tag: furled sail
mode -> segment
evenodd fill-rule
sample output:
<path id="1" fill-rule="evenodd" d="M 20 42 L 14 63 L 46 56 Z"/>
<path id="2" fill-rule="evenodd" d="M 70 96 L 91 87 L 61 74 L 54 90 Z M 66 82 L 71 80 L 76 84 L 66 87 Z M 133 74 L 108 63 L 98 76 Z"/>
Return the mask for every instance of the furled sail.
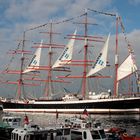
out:
<path id="1" fill-rule="evenodd" d="M 118 81 L 130 75 L 136 71 L 137 69 L 137 67 L 134 61 L 133 56 L 134 55 L 130 54 L 129 55 L 125 60 L 119 67 L 118 70 L 118 74 L 117 81 Z"/>
<path id="2" fill-rule="evenodd" d="M 66 46 L 62 53 L 58 58 L 52 67 L 53 68 L 62 67 L 66 64 L 67 64 L 71 63 L 73 51 L 73 48 L 75 40 L 75 36 L 77 31 L 75 29 L 75 31 L 70 40 Z"/>
<path id="3" fill-rule="evenodd" d="M 103 48 L 97 58 L 96 61 L 90 70 L 88 74 L 87 72 L 87 77 L 88 77 L 96 73 L 106 67 L 107 63 L 107 59 L 108 47 L 109 42 L 110 34 L 109 34 L 107 39 L 105 43 Z"/>
<path id="4" fill-rule="evenodd" d="M 31 60 L 29 64 L 23 72 L 24 73 L 32 72 L 37 70 L 38 68 L 39 70 L 40 63 L 41 51 L 42 47 L 41 49 L 43 41 L 42 39 L 39 47 L 36 51 Z"/>

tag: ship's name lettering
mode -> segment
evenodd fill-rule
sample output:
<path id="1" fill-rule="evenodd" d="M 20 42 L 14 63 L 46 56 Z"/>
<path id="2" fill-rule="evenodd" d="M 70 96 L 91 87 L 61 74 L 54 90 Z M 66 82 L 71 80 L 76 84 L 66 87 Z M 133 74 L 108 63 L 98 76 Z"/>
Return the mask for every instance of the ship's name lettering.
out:
<path id="1" fill-rule="evenodd" d="M 105 62 L 100 59 L 102 55 L 102 53 L 100 53 L 99 56 L 98 56 L 96 61 L 92 68 L 95 68 L 97 64 L 101 65 L 105 64 L 103 63 Z"/>
<path id="2" fill-rule="evenodd" d="M 28 66 L 32 65 L 32 63 L 35 64 L 37 63 L 37 60 L 35 60 L 36 56 L 37 55 L 34 55 L 31 61 Z"/>
<path id="3" fill-rule="evenodd" d="M 63 53 L 59 59 L 60 61 L 63 57 L 67 58 L 70 56 L 66 53 L 68 49 L 69 48 L 66 48 Z"/>

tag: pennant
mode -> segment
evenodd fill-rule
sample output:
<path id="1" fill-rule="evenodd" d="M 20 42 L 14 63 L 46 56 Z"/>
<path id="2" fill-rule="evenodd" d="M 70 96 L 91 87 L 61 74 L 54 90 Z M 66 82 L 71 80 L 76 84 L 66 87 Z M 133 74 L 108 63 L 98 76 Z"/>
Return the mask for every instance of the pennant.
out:
<path id="1" fill-rule="evenodd" d="M 83 115 L 89 116 L 89 114 L 87 110 L 85 109 L 84 108 Z"/>
<path id="2" fill-rule="evenodd" d="M 24 118 L 24 124 L 28 125 L 29 124 L 29 120 L 27 115 L 25 115 Z"/>

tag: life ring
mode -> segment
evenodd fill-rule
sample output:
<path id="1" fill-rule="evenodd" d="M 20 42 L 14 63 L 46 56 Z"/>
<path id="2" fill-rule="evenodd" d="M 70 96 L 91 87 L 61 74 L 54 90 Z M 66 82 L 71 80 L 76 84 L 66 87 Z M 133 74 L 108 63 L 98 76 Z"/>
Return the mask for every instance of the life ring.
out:
<path id="1" fill-rule="evenodd" d="M 123 133 L 123 136 L 126 137 L 129 135 L 127 133 Z"/>

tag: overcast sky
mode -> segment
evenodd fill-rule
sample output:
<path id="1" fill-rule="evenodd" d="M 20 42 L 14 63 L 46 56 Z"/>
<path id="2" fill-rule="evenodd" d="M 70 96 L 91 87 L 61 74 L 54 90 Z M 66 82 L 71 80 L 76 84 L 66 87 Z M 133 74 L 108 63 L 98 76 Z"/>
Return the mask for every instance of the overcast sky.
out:
<path id="1" fill-rule="evenodd" d="M 140 0 L 0 0 L 0 56 L 0 62 L 1 66 L 0 69 L 2 70 L 5 63 L 7 63 L 9 56 L 5 56 L 7 52 L 10 48 L 11 50 L 16 48 L 18 43 L 18 39 L 21 39 L 24 31 L 28 29 L 33 28 L 37 26 L 42 25 L 51 21 L 62 21 L 65 19 L 76 17 L 84 13 L 84 9 L 88 8 L 101 11 L 116 13 L 122 17 L 123 23 L 125 27 L 125 31 L 127 36 L 133 47 L 135 52 L 136 61 L 138 64 L 138 68 L 140 65 L 139 51 L 140 37 L 140 25 L 139 21 L 140 17 Z M 115 22 L 107 16 L 105 20 L 101 19 L 100 23 L 104 26 L 107 24 L 110 26 L 105 28 L 106 32 L 100 32 L 106 36 L 109 32 L 112 31 L 111 37 L 114 38 L 114 30 L 111 29 L 115 26 Z M 68 34 L 73 32 L 75 27 L 66 25 L 59 25 L 58 31 Z M 93 19 L 90 12 L 90 17 L 91 21 L 95 22 L 95 23 L 99 21 L 95 14 Z M 34 37 L 34 39 L 38 37 L 37 32 L 30 33 L 30 38 Z M 94 33 L 96 33 L 97 33 L 98 29 L 97 27 Z M 90 29 L 90 34 L 93 33 Z M 42 38 L 40 37 L 37 41 L 38 41 Z M 107 18 L 108 20 L 110 22 L 107 22 Z M 110 31 L 107 31 L 108 28 Z M 78 29 L 81 30 L 81 28 Z"/>

